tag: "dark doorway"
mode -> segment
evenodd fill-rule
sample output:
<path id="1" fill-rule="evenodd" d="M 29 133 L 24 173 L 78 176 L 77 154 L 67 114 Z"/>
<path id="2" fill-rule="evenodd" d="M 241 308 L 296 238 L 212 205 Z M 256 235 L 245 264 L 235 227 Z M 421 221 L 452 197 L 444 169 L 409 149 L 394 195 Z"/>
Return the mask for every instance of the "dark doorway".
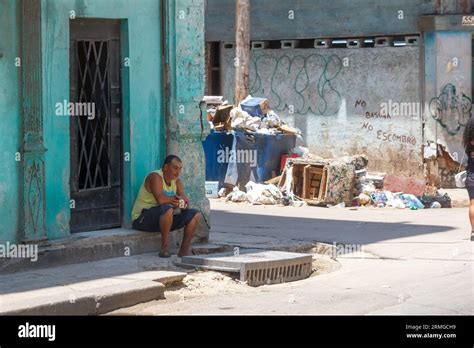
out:
<path id="1" fill-rule="evenodd" d="M 220 42 L 206 42 L 206 67 L 207 71 L 206 94 L 208 95 L 217 96 L 221 95 L 221 82 L 220 51 Z"/>
<path id="2" fill-rule="evenodd" d="M 71 215 L 70 226 L 71 232 L 87 231 L 117 227 L 121 226 L 122 214 L 122 111 L 120 48 L 120 21 L 114 20 L 82 19 L 70 20 L 70 101 L 69 108 L 73 107 L 72 114 L 70 108 L 70 152 L 71 174 L 70 178 L 71 200 Z"/>

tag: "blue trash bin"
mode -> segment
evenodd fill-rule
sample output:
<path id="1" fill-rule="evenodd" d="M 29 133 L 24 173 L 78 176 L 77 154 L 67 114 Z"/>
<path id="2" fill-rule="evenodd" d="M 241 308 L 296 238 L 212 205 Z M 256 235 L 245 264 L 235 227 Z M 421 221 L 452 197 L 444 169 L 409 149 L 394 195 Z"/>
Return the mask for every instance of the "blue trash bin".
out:
<path id="1" fill-rule="evenodd" d="M 219 188 L 224 187 L 226 175 L 229 167 L 229 160 L 236 162 L 236 177 L 231 184 L 239 185 L 242 189 L 249 180 L 254 180 L 258 183 L 261 183 L 272 178 L 272 174 L 281 175 L 280 169 L 281 157 L 295 147 L 296 140 L 296 136 L 291 134 L 283 134 L 271 135 L 255 133 L 248 133 L 237 129 L 232 132 L 221 132 L 212 130 L 206 140 L 202 142 L 205 154 L 206 162 L 206 181 L 219 181 Z M 236 139 L 236 148 L 233 149 L 234 136 Z M 230 153 L 235 150 L 233 159 Z M 241 150 L 246 152 L 237 153 Z"/>
<path id="2" fill-rule="evenodd" d="M 223 187 L 228 166 L 228 162 L 217 161 L 220 154 L 219 150 L 225 151 L 226 147 L 231 151 L 234 137 L 232 133 L 223 132 L 211 130 L 210 134 L 207 137 L 202 143 L 205 155 L 206 167 L 206 181 L 219 181 L 219 188 Z"/>

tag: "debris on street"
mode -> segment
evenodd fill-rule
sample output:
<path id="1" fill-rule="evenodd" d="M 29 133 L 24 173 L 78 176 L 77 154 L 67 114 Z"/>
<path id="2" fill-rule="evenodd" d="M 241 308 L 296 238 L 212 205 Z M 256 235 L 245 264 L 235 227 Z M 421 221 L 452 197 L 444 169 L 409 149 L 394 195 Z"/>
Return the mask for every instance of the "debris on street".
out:
<path id="1" fill-rule="evenodd" d="M 208 106 L 208 121 L 213 132 L 225 132 L 231 134 L 231 138 L 215 138 L 212 144 L 207 143 L 207 151 L 230 146 L 231 150 L 226 150 L 224 158 L 229 160 L 224 165 L 217 158 L 218 165 L 208 165 L 216 172 L 216 166 L 219 171 L 212 179 L 219 184 L 218 194 L 214 189 L 208 198 L 225 197 L 225 202 L 244 203 L 255 205 L 269 205 L 300 206 L 311 205 L 335 208 L 351 208 L 356 209 L 360 207 L 408 209 L 413 210 L 447 208 L 451 207 L 451 200 L 448 194 L 441 195 L 435 187 L 427 186 L 425 180 L 414 178 L 403 178 L 392 174 L 368 172 L 368 157 L 364 155 L 346 156 L 338 158 L 325 158 L 313 153 L 307 148 L 275 136 L 287 135 L 302 139 L 300 130 L 284 122 L 270 107 L 270 101 L 266 98 L 249 95 L 236 106 L 231 105 L 220 96 L 209 96 L 204 98 Z M 252 154 L 254 150 L 255 156 L 248 156 L 247 161 L 242 161 L 243 154 Z M 257 150 L 265 155 L 256 155 Z M 256 136 L 269 138 L 263 139 Z"/>

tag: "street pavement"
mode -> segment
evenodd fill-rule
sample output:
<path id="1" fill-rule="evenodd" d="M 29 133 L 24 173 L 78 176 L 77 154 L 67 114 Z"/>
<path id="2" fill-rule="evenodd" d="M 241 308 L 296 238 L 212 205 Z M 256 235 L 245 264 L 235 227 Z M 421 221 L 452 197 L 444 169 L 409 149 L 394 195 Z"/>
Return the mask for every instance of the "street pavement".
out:
<path id="1" fill-rule="evenodd" d="M 219 240 L 228 239 L 276 238 L 302 242 L 322 242 L 335 245 L 344 244 L 336 249 L 340 268 L 296 282 L 251 288 L 241 283 L 219 292 L 200 291 L 196 296 L 179 297 L 171 290 L 165 293 L 169 300 L 155 301 L 120 310 L 116 314 L 144 314 L 148 315 L 189 314 L 360 314 L 448 315 L 474 314 L 473 271 L 473 243 L 469 239 L 470 228 L 466 208 L 413 210 L 401 210 L 386 208 L 360 208 L 356 210 L 345 208 L 255 206 L 211 200 L 211 243 L 215 234 Z"/>

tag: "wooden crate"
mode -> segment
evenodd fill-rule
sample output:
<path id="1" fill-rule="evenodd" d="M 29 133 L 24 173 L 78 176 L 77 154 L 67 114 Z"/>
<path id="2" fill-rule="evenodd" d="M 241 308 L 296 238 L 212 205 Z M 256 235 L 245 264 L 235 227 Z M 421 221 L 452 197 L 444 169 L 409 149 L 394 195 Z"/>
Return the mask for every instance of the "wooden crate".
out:
<path id="1" fill-rule="evenodd" d="M 293 163 L 293 182 L 292 189 L 294 194 L 310 203 L 317 204 L 325 201 L 327 190 L 327 168 L 323 165 L 316 165 L 304 163 Z M 279 187 L 283 186 L 286 180 L 286 173 L 285 171 L 281 177 L 280 176 Z"/>
<path id="2" fill-rule="evenodd" d="M 293 191 L 296 196 L 301 197 L 302 197 L 303 193 L 304 185 L 304 171 L 305 165 L 299 164 L 294 164 L 293 167 Z"/>
<path id="3" fill-rule="evenodd" d="M 304 167 L 303 178 L 303 192 L 301 197 L 304 199 L 313 200 L 320 200 L 320 196 L 325 192 L 326 172 L 322 166 L 307 165 Z"/>

